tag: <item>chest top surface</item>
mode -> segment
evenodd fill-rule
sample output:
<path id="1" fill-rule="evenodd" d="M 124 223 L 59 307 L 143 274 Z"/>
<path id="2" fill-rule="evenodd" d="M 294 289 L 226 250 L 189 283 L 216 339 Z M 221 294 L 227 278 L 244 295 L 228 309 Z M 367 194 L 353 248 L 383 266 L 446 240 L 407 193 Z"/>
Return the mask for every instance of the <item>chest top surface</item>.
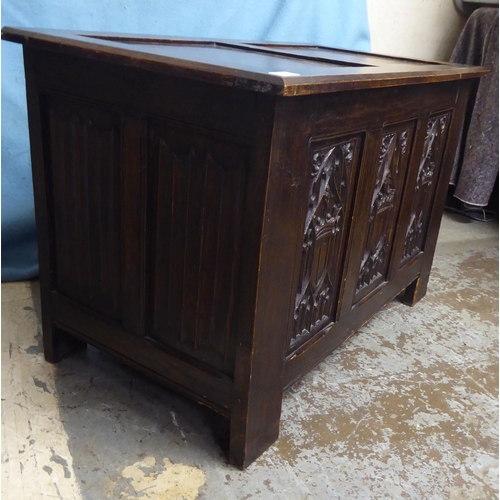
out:
<path id="1" fill-rule="evenodd" d="M 278 95 L 289 96 L 315 94 L 340 91 L 448 81 L 479 77 L 485 72 L 483 68 L 464 66 L 447 63 L 393 57 L 306 44 L 249 42 L 230 40 L 188 39 L 173 37 L 39 29 L 29 29 L 6 27 L 2 31 L 2 38 L 31 47 L 167 73 L 191 79 Z"/>

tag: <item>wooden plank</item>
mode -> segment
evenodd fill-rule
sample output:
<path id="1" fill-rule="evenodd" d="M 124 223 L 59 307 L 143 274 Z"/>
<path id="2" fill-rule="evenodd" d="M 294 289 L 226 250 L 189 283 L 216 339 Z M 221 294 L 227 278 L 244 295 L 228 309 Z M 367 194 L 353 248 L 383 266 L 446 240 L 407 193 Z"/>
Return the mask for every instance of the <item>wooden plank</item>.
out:
<path id="1" fill-rule="evenodd" d="M 271 50 L 260 50 L 241 43 L 215 45 L 211 43 L 194 45 L 180 41 L 167 40 L 160 44 L 150 38 L 145 39 L 145 43 L 136 44 L 125 42 L 118 37 L 105 37 L 73 32 L 53 30 L 30 30 L 6 27 L 2 31 L 3 39 L 63 53 L 142 68 L 196 80 L 260 92 L 289 96 L 302 95 L 377 87 L 386 87 L 472 78 L 485 74 L 486 70 L 474 67 L 432 63 L 427 64 L 391 59 L 392 64 L 382 64 L 370 66 L 355 62 L 358 56 L 342 60 L 306 57 L 297 53 L 283 54 Z"/>
<path id="2" fill-rule="evenodd" d="M 221 413 L 228 415 L 233 405 L 233 384 L 230 378 L 207 367 L 203 369 L 200 365 L 193 364 L 165 348 L 159 357 L 160 346 L 153 341 L 130 334 L 117 324 L 110 323 L 106 318 L 98 315 L 80 306 L 75 302 L 56 292 L 51 292 L 51 304 L 54 312 L 53 321 L 61 329 L 76 337 L 118 357 L 126 363 L 158 380 L 177 391 L 212 408 Z"/>

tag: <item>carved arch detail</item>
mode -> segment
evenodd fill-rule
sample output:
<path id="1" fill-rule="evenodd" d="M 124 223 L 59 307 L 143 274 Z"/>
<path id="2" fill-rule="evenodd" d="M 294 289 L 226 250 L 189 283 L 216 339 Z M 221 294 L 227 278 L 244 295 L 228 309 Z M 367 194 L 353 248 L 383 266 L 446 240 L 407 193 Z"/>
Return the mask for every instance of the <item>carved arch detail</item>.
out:
<path id="1" fill-rule="evenodd" d="M 353 188 L 353 173 L 361 145 L 361 136 L 348 139 L 338 139 L 335 143 L 312 152 L 311 171 L 308 192 L 308 203 L 303 232 L 302 252 L 298 286 L 295 302 L 294 317 L 294 326 L 291 341 L 291 347 L 296 347 L 332 322 L 335 314 L 337 296 L 336 285 L 339 278 L 342 245 L 345 238 L 344 231 L 344 222 L 349 212 Z"/>
<path id="2" fill-rule="evenodd" d="M 411 211 L 410 219 L 407 226 L 405 242 L 403 253 L 402 265 L 420 252 L 424 250 L 423 246 L 431 208 L 427 205 L 435 188 L 437 171 L 437 166 L 441 163 L 445 144 L 446 134 L 449 123 L 450 113 L 445 113 L 430 118 L 427 123 L 426 132 L 423 148 L 416 179 L 414 198 Z"/>
<path id="3" fill-rule="evenodd" d="M 413 134 L 413 124 L 408 124 L 390 128 L 382 137 L 378 157 L 376 178 L 371 201 L 366 238 L 359 271 L 359 275 L 355 293 L 355 302 L 372 289 L 380 280 L 384 281 L 388 270 L 393 234 L 393 228 L 396 221 L 398 207 L 409 157 L 409 143 Z"/>

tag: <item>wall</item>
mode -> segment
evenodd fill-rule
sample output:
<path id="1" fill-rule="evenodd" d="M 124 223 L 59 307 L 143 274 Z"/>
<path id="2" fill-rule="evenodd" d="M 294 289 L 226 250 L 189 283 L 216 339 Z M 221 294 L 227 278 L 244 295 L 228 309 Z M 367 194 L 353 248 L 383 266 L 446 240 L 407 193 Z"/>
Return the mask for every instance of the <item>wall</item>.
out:
<path id="1" fill-rule="evenodd" d="M 376 53 L 425 59 L 448 61 L 457 39 L 466 20 L 464 16 L 455 5 L 453 0 L 367 0 L 368 14 L 371 36 L 371 51 Z"/>

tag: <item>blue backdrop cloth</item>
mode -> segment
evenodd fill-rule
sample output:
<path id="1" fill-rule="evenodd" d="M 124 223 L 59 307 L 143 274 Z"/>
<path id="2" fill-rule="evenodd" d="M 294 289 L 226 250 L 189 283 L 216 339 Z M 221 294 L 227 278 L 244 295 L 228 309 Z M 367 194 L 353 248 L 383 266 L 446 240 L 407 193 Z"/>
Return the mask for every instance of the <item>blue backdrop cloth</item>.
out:
<path id="1" fill-rule="evenodd" d="M 253 41 L 276 41 L 307 42 L 349 49 L 370 51 L 370 44 L 366 0 L 237 0 L 141 0 L 76 0 L 69 2 L 65 0 L 2 0 L 2 24 L 8 26 L 79 30 L 248 40 Z M 2 282 L 32 278 L 38 274 L 37 251 L 31 173 L 22 49 L 20 45 L 2 41 Z"/>

